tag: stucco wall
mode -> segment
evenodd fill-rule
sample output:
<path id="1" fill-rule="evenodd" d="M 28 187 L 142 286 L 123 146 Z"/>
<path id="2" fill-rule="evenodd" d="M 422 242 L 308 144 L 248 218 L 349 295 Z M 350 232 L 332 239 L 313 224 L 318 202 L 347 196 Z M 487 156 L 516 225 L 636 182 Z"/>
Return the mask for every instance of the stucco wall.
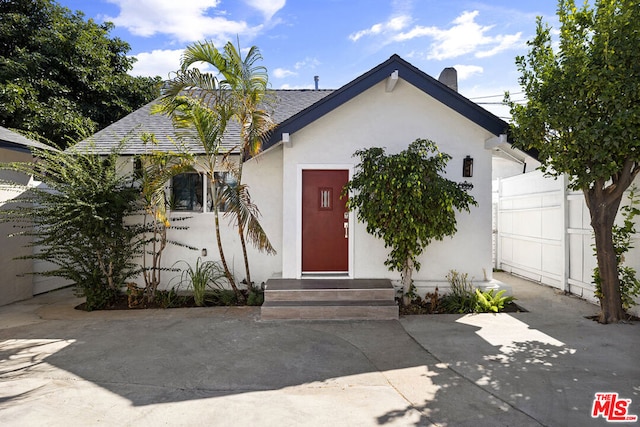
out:
<path id="1" fill-rule="evenodd" d="M 422 268 L 414 277 L 419 282 L 442 282 L 450 268 L 466 273 L 478 280 L 491 277 L 491 153 L 484 149 L 484 142 L 491 134 L 401 79 L 392 93 L 386 93 L 384 82 L 380 83 L 311 124 L 290 136 L 293 146 L 284 148 L 283 237 L 283 277 L 298 277 L 300 273 L 299 257 L 300 245 L 298 235 L 300 229 L 298 185 L 300 164 L 308 168 L 329 166 L 350 168 L 359 160 L 352 155 L 356 150 L 373 146 L 385 146 L 388 153 L 396 153 L 404 149 L 416 138 L 426 138 L 435 141 L 440 149 L 453 157 L 448 166 L 447 179 L 462 182 L 462 161 L 467 154 L 474 158 L 474 177 L 466 179 L 475 185 L 471 193 L 480 204 L 470 214 L 462 213 L 458 215 L 458 233 L 451 239 L 433 243 L 421 258 Z M 389 272 L 383 263 L 388 253 L 382 242 L 366 233 L 364 224 L 356 224 L 354 231 L 352 277 L 379 277 L 399 279 L 399 274 Z"/>
<path id="2" fill-rule="evenodd" d="M 277 252 L 277 255 L 269 255 L 256 249 L 248 243 L 252 281 L 258 285 L 281 272 L 282 260 L 282 147 L 276 147 L 245 163 L 243 170 L 243 183 L 247 184 L 253 201 L 261 212 L 261 224 Z M 180 246 L 169 244 L 163 255 L 163 267 L 170 267 L 179 262 L 175 267 L 184 268 L 183 260 L 194 267 L 199 256 L 203 261 L 220 259 L 215 233 L 213 213 L 183 212 L 172 212 L 171 219 L 187 218 L 181 221 L 172 221 L 175 226 L 187 226 L 188 230 L 170 229 L 168 233 L 169 239 L 198 248 L 197 252 Z M 220 214 L 220 223 L 223 247 L 228 265 L 233 271 L 238 282 L 246 277 L 240 242 L 236 230 L 229 217 Z M 170 288 L 178 285 L 180 280 L 179 273 L 163 272 L 162 288 Z M 207 257 L 202 257 L 202 249 L 206 249 Z M 142 284 L 142 277 L 138 281 Z"/>
<path id="3" fill-rule="evenodd" d="M 31 254 L 31 248 L 25 246 L 29 242 L 23 237 L 7 237 L 11 233 L 17 232 L 11 223 L 0 223 L 0 273 L 0 305 L 8 304 L 15 301 L 27 299 L 33 297 L 33 276 L 29 274 L 32 270 L 32 262 L 27 260 L 17 260 L 14 258 Z M 31 154 L 10 150 L 0 149 L 0 161 L 4 162 L 21 161 L 31 161 Z M 5 201 L 19 197 L 20 193 L 11 188 L 0 186 L 0 210 L 14 206 L 5 205 Z M 28 177 L 8 171 L 0 171 L 0 179 L 27 184 Z"/>
<path id="4" fill-rule="evenodd" d="M 272 277 L 300 278 L 301 237 L 300 178 L 302 168 L 337 168 L 353 170 L 358 160 L 352 156 L 356 150 L 373 146 L 385 146 L 389 154 L 404 150 L 416 138 L 434 139 L 442 151 L 452 155 L 447 171 L 447 178 L 462 183 L 462 161 L 467 154 L 474 158 L 474 176 L 465 180 L 474 183 L 471 193 L 480 204 L 469 213 L 458 214 L 458 234 L 441 242 L 433 242 L 421 259 L 423 269 L 414 276 L 418 285 L 443 285 L 448 271 L 452 269 L 468 274 L 477 281 L 491 278 L 492 262 L 491 247 L 491 152 L 484 149 L 484 142 L 491 134 L 401 79 L 392 93 L 386 93 L 384 82 L 373 87 L 290 136 L 291 146 L 278 145 L 245 164 L 243 182 L 248 184 L 253 199 L 262 213 L 262 224 L 278 253 L 273 257 L 250 248 L 252 280 L 258 284 Z M 182 225 L 189 226 L 188 230 L 171 230 L 169 237 L 200 249 L 194 252 L 170 245 L 165 251 L 163 264 L 169 267 L 181 259 L 194 265 L 203 248 L 207 249 L 207 259 L 219 259 L 211 213 L 174 213 L 173 216 L 191 216 Z M 399 274 L 390 272 L 383 264 L 388 252 L 381 241 L 367 234 L 364 225 L 357 222 L 351 214 L 351 277 L 399 279 Z M 237 234 L 227 218 L 222 218 L 223 242 L 227 259 L 239 281 L 245 277 L 242 256 Z M 163 288 L 174 286 L 178 281 L 174 273 L 164 273 Z"/>

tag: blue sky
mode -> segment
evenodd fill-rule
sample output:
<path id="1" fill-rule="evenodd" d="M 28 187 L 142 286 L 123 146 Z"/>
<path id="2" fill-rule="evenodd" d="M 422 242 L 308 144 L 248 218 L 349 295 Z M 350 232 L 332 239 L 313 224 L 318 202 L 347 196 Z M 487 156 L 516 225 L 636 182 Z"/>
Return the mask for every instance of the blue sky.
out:
<path id="1" fill-rule="evenodd" d="M 320 89 L 336 89 L 396 54 L 437 79 L 443 68 L 453 66 L 458 70 L 459 92 L 503 118 L 508 117 L 508 109 L 498 105 L 505 90 L 520 92 L 514 58 L 527 52 L 526 42 L 534 36 L 536 16 L 542 16 L 545 22 L 555 26 L 557 0 L 445 0 L 118 0 L 59 0 L 58 3 L 74 11 L 79 10 L 97 22 L 112 21 L 116 26 L 110 35 L 119 37 L 131 44 L 130 54 L 138 59 L 132 71 L 133 75 L 159 75 L 164 78 L 179 67 L 179 59 L 184 47 L 195 41 L 210 40 L 219 46 L 238 37 L 242 48 L 254 45 L 260 47 L 273 89 L 314 88 L 314 76 L 319 76 Z"/>

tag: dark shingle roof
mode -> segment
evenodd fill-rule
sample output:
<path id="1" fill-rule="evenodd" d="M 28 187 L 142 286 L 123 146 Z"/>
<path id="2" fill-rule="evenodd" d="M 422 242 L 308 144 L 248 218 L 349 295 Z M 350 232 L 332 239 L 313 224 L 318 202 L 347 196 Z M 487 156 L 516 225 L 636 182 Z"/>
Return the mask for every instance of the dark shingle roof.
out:
<path id="1" fill-rule="evenodd" d="M 107 154 L 123 140 L 127 141 L 122 151 L 122 155 L 132 155 L 141 154 L 148 150 L 169 151 L 176 151 L 175 143 L 182 143 L 191 153 L 198 154 L 203 152 L 190 130 L 174 128 L 170 118 L 161 114 L 151 114 L 152 106 L 158 103 L 157 99 L 99 131 L 91 137 L 76 144 L 73 148 L 82 150 L 87 149 L 100 154 Z M 277 125 L 311 106 L 334 91 L 331 90 L 275 90 L 272 117 Z M 223 139 L 223 147 L 227 149 L 233 149 L 239 141 L 239 127 L 234 123 L 230 123 Z M 141 138 L 142 133 L 153 133 L 157 141 L 157 145 L 146 147 Z"/>
<path id="2" fill-rule="evenodd" d="M 495 135 L 506 133 L 509 125 L 502 120 L 396 55 L 392 55 L 389 59 L 337 90 L 279 90 L 273 91 L 275 98 L 272 116 L 277 126 L 277 130 L 267 137 L 263 145 L 263 150 L 269 149 L 280 141 L 283 133 L 293 133 L 338 107 L 388 77 L 391 73 L 398 71 L 401 78 L 458 113 Z M 176 149 L 174 141 L 180 141 L 194 154 L 202 153 L 202 148 L 183 130 L 176 130 L 168 117 L 161 115 L 150 115 L 150 109 L 156 100 L 98 132 L 92 137 L 77 144 L 77 148 L 85 148 L 93 144 L 95 152 L 107 153 L 124 139 L 129 139 L 122 154 L 129 155 L 141 154 L 148 150 L 139 137 L 144 132 L 153 133 L 159 143 L 152 149 L 167 151 Z M 237 125 L 229 125 L 223 139 L 224 148 L 233 149 L 239 141 L 239 130 Z"/>
<path id="3" fill-rule="evenodd" d="M 28 138 L 20 134 L 0 126 L 0 148 L 6 148 L 17 151 L 30 152 L 31 148 L 49 149 L 53 148 L 46 145 Z"/>

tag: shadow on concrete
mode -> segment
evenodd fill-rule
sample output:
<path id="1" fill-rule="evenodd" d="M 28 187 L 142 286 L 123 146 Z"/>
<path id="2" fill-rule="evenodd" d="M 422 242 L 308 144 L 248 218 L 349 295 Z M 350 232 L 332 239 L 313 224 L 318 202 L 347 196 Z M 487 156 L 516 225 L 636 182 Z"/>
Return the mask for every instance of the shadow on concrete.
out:
<path id="1" fill-rule="evenodd" d="M 238 413 L 238 395 L 252 402 L 246 410 L 270 414 L 274 419 L 295 413 L 288 425 L 310 415 L 320 422 L 338 416 L 368 424 L 391 425 L 519 425 L 603 425 L 604 420 L 589 417 L 595 392 L 614 391 L 635 403 L 632 413 L 640 414 L 640 366 L 636 361 L 640 343 L 640 328 L 634 325 L 601 325 L 580 317 L 560 325 L 542 313 L 458 316 L 454 315 L 409 316 L 397 321 L 301 322 L 257 322 L 257 310 L 230 316 L 214 309 L 181 309 L 120 315 L 113 313 L 82 313 L 41 322 L 0 328 L 0 382 L 21 385 L 0 390 L 0 412 L 10 407 L 41 405 L 45 399 L 56 399 L 56 386 L 82 379 L 127 401 L 134 408 L 156 407 L 211 398 L 227 398 L 220 401 L 207 401 L 207 410 L 220 413 L 231 408 Z M 79 395 L 73 405 L 84 406 L 95 396 Z"/>
<path id="2" fill-rule="evenodd" d="M 640 346 L 640 328 L 636 324 L 604 325 L 582 318 L 573 318 L 572 322 L 563 325 L 555 323 L 542 313 L 518 313 L 514 314 L 491 314 L 436 317 L 432 328 L 424 328 L 419 317 L 401 319 L 406 330 L 431 353 L 461 377 L 477 386 L 505 406 L 526 414 L 534 425 L 601 426 L 608 423 L 601 417 L 595 419 L 590 416 L 596 392 L 617 391 L 621 397 L 632 399 L 634 406 L 629 412 L 640 416 L 640 364 L 636 362 Z M 438 383 L 441 376 L 435 376 L 434 383 L 441 387 L 438 399 L 456 398 L 446 392 L 447 384 Z M 423 410 L 429 411 L 433 402 L 425 402 Z"/>

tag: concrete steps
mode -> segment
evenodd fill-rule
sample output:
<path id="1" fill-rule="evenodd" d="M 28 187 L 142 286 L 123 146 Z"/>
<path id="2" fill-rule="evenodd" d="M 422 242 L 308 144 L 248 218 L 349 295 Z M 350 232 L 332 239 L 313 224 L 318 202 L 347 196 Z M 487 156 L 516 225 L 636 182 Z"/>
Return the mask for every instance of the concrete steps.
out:
<path id="1" fill-rule="evenodd" d="M 395 290 L 389 280 L 381 279 L 269 279 L 265 286 L 264 302 L 261 308 L 261 320 L 379 320 L 398 319 L 398 307 L 395 301 Z"/>

